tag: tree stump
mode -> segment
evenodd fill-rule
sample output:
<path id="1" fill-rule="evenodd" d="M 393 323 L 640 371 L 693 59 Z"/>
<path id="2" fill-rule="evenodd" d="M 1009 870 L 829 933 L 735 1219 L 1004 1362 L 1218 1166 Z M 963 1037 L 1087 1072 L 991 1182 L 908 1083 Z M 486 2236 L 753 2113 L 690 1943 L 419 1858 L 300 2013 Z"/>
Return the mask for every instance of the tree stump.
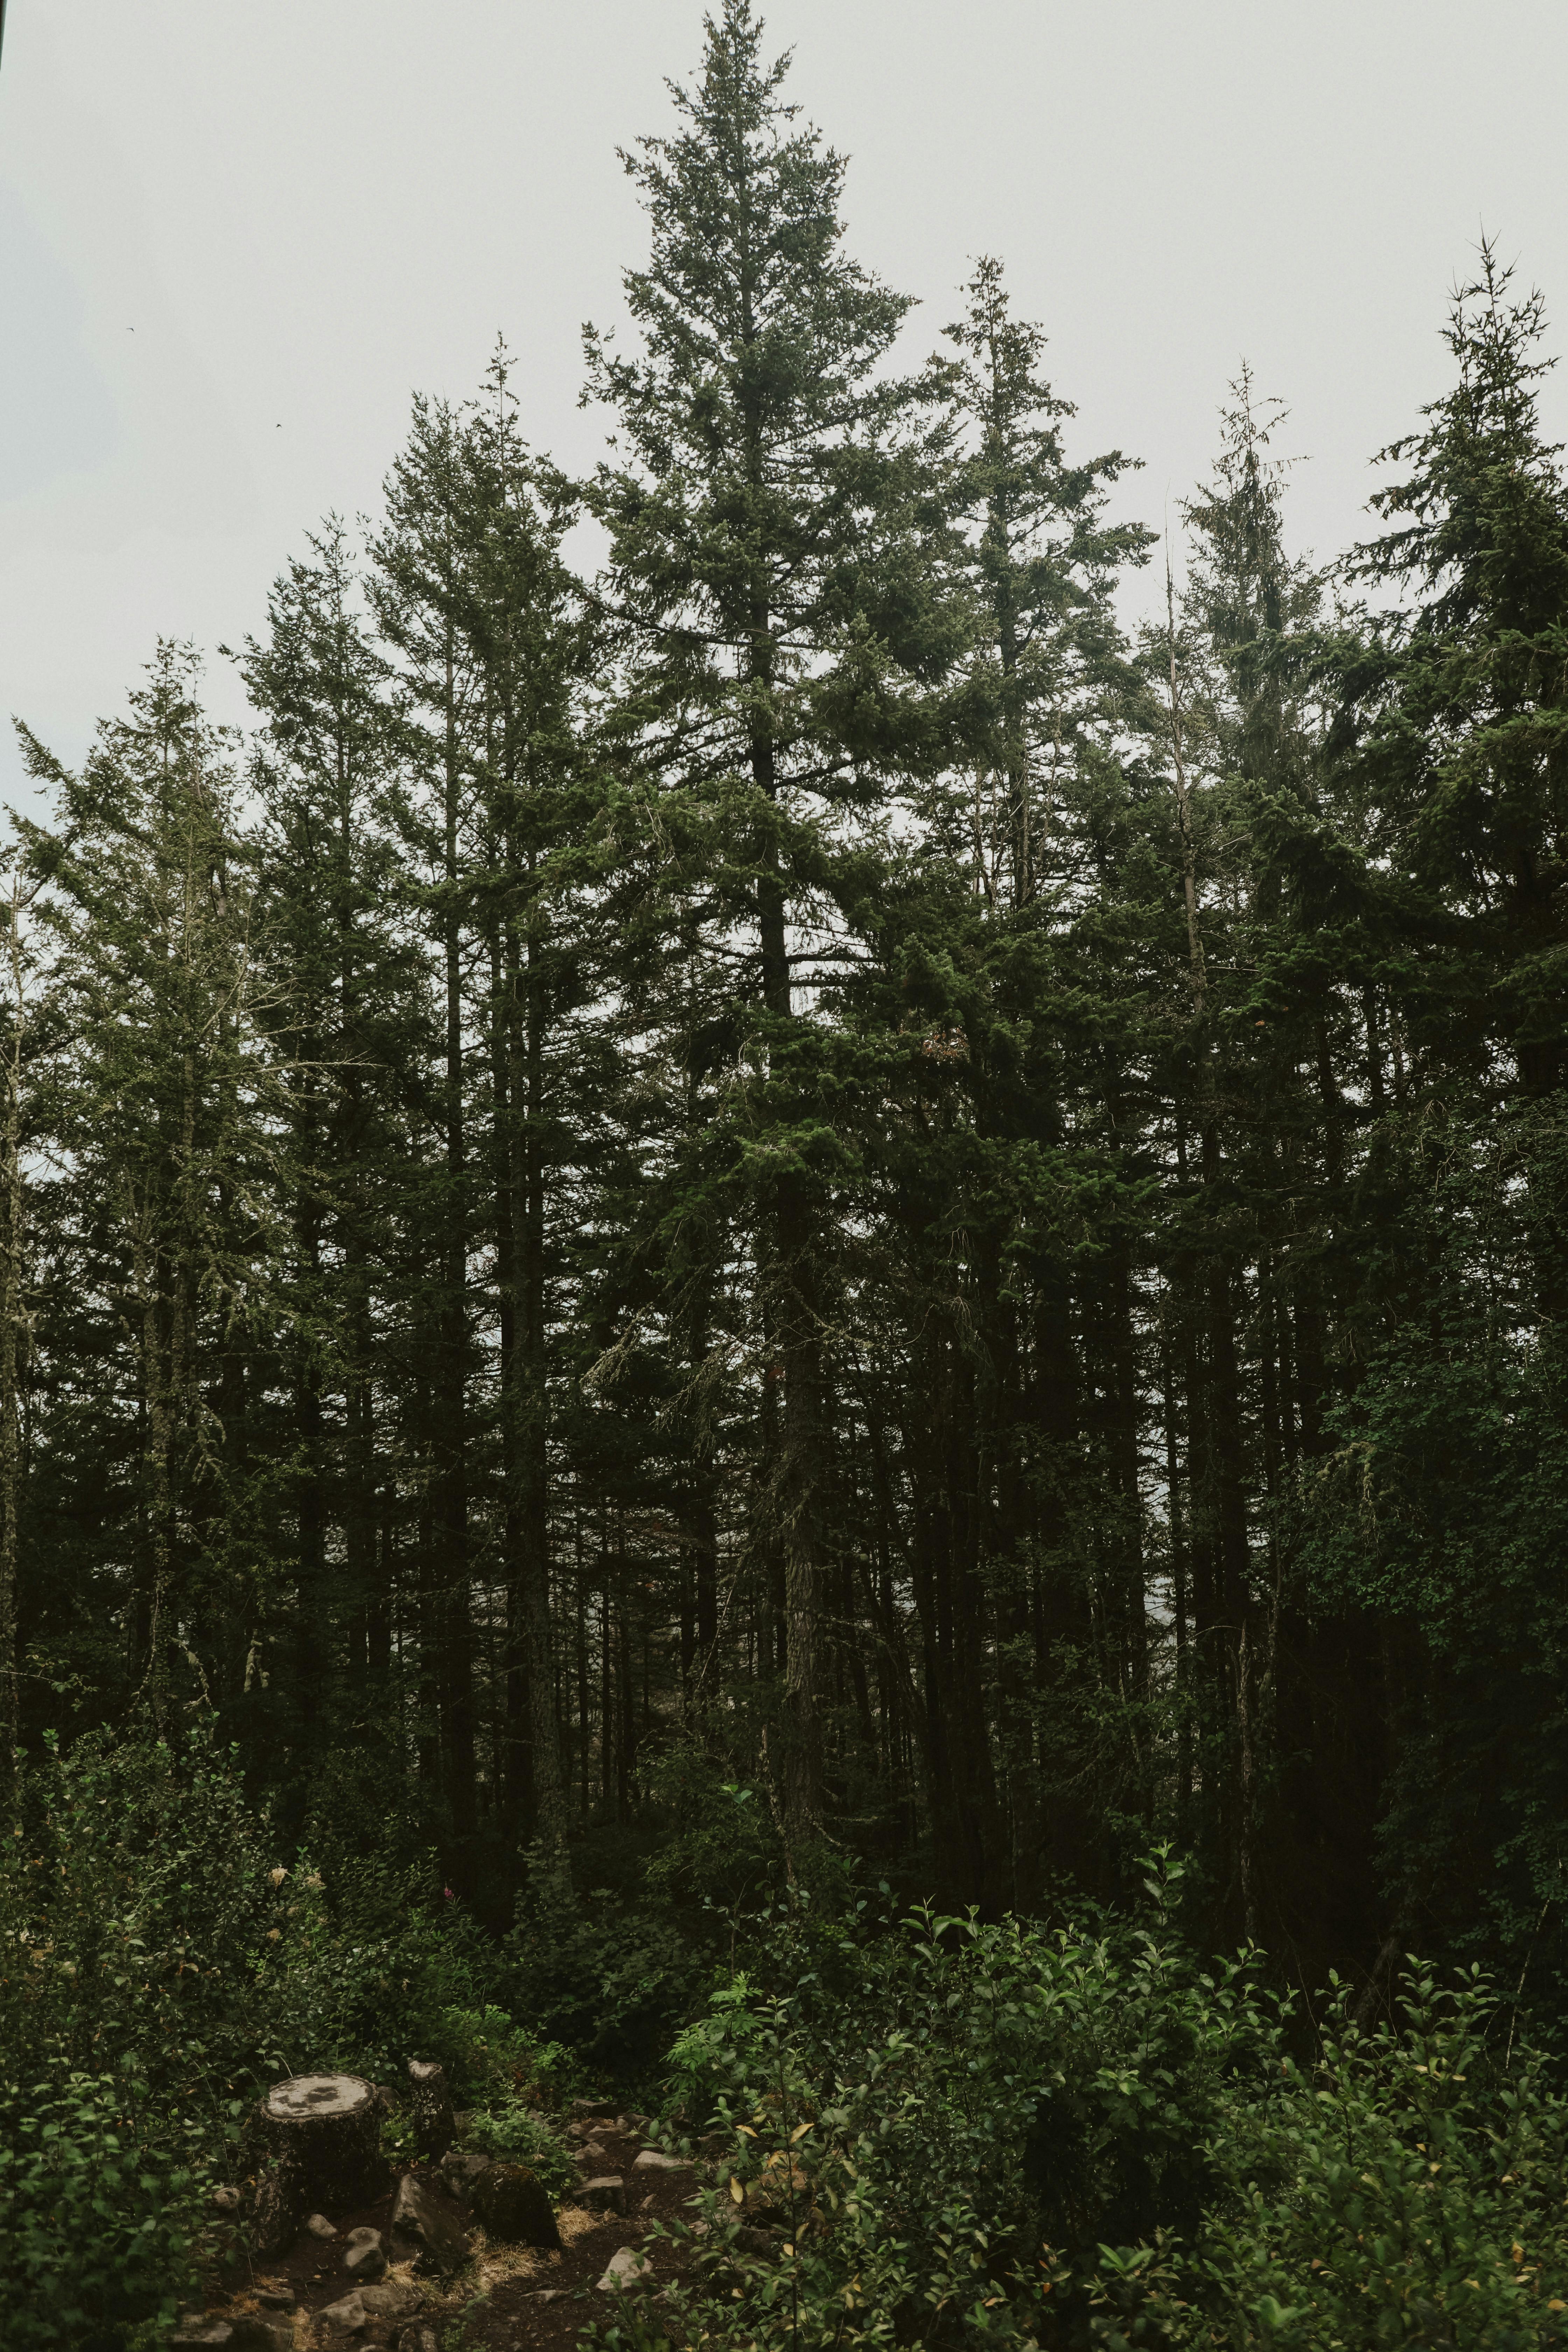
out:
<path id="1" fill-rule="evenodd" d="M 451 2146 L 457 2130 L 449 2089 L 443 2067 L 436 2062 L 410 2060 L 407 2066 L 411 2084 L 412 2121 L 416 2142 L 426 2159 L 437 2164 Z"/>
<path id="2" fill-rule="evenodd" d="M 342 2213 L 374 2200 L 386 2186 L 389 2172 L 379 2147 L 382 2102 L 372 2084 L 347 2074 L 290 2077 L 274 2085 L 258 2110 L 263 2138 L 274 2163 L 276 2219 L 268 2233 L 288 2242 L 306 2213 L 316 2210 Z"/>

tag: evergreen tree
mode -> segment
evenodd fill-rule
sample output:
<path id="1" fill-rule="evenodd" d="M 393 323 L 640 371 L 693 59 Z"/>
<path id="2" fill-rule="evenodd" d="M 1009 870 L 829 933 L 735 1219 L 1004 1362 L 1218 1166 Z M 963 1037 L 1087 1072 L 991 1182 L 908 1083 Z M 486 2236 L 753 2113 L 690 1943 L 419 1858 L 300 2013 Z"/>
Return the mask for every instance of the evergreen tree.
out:
<path id="1" fill-rule="evenodd" d="M 54 1147 L 69 1168 L 76 1245 L 103 1339 L 98 1379 L 136 1425 L 133 1495 L 113 1536 L 128 1662 L 161 1727 L 168 1720 L 174 1661 L 210 1637 L 228 1682 L 268 1562 L 247 1526 L 253 1496 L 245 1445 L 247 1360 L 280 1309 L 273 1276 L 279 1083 L 262 1056 L 251 926 L 253 864 L 236 829 L 230 740 L 205 720 L 195 698 L 198 665 L 188 649 L 163 643 L 127 719 L 105 723 L 79 778 L 50 765 L 60 802 L 61 830 L 23 825 L 30 865 L 50 883 L 46 917 L 56 936 L 57 980 L 71 1036 L 69 1079 L 58 1110 Z"/>
<path id="2" fill-rule="evenodd" d="M 383 1743 L 397 1720 L 391 1675 L 397 1579 L 394 1541 L 398 1512 L 384 1343 L 402 1312 L 396 1261 L 407 1134 L 405 1090 L 423 1038 L 417 967 L 400 906 L 389 805 L 395 729 L 383 658 L 370 640 L 351 549 L 335 518 L 273 586 L 265 640 L 248 644 L 242 665 L 248 693 L 265 725 L 251 774 L 262 814 L 257 850 L 268 1029 L 276 1056 L 294 1076 L 289 1095 L 294 1420 L 299 1468 L 292 1496 L 298 1563 L 287 1699 L 293 1717 L 296 1801 L 303 1802 L 338 1747 L 345 1719 Z"/>
<path id="3" fill-rule="evenodd" d="M 618 414 L 623 460 L 597 475 L 590 502 L 613 536 L 606 593 L 639 641 L 631 709 L 660 828 L 703 841 L 701 871 L 659 877 L 695 919 L 700 951 L 731 966 L 723 1019 L 743 1081 L 732 1093 L 733 1150 L 761 1220 L 757 1265 L 763 1345 L 782 1392 L 768 1511 L 782 1556 L 784 1619 L 785 1813 L 795 1843 L 809 1838 L 819 1811 L 817 1651 L 825 1517 L 825 1202 L 842 1163 L 821 992 L 875 914 L 879 829 L 911 729 L 912 680 L 941 667 L 949 642 L 921 572 L 928 427 L 920 384 L 885 368 L 908 304 L 847 257 L 839 210 L 845 163 L 780 96 L 788 59 L 763 65 L 762 27 L 747 0 L 731 0 L 708 26 L 700 83 L 672 90 L 681 127 L 626 157 L 650 220 L 651 259 L 625 280 L 643 352 L 626 358 L 590 335 L 591 388 Z"/>

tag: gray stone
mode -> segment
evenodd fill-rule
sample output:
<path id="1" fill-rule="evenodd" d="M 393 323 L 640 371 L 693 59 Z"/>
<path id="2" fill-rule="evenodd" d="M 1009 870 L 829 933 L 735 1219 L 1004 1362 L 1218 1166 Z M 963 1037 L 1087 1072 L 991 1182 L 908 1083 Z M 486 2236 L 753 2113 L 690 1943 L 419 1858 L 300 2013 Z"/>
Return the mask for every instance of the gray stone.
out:
<path id="1" fill-rule="evenodd" d="M 533 2172 L 522 2165 L 498 2163 L 490 2166 L 475 2185 L 472 2206 L 489 2238 L 498 2242 L 558 2250 L 562 2244 L 551 2200 L 542 2182 Z"/>
<path id="2" fill-rule="evenodd" d="M 358 2332 L 368 2325 L 368 2315 L 360 2294 L 355 2292 L 324 2307 L 318 2316 L 335 2328 L 347 2332 Z"/>
<path id="3" fill-rule="evenodd" d="M 318 2212 L 310 2215 L 305 2221 L 304 2227 L 306 2231 L 320 2240 L 329 2242 L 336 2238 L 337 2232 L 335 2226 L 321 2213 Z"/>
<path id="4" fill-rule="evenodd" d="M 285 2286 L 281 2288 L 272 2288 L 261 2287 L 257 2290 L 257 2299 L 264 2308 L 278 2311 L 291 2311 L 296 2307 L 297 2298 L 292 2288 Z"/>
<path id="5" fill-rule="evenodd" d="M 227 2320 L 200 2318 L 184 2323 L 169 2339 L 170 2346 L 184 2351 L 184 2347 L 232 2346 L 234 2330 Z"/>
<path id="6" fill-rule="evenodd" d="M 240 2204 L 240 2193 L 237 2188 L 225 2185 L 216 2188 L 212 2192 L 211 2202 L 214 2209 L 221 2214 L 231 2215 L 237 2211 Z"/>
<path id="7" fill-rule="evenodd" d="M 630 2247 L 621 2247 L 612 2257 L 605 2272 L 597 2282 L 597 2290 L 602 2293 L 627 2292 L 646 2289 L 653 2284 L 653 2273 L 646 2259 Z"/>
<path id="8" fill-rule="evenodd" d="M 231 2352 L 291 2352 L 294 2330 L 292 2317 L 275 2312 L 236 2314 L 231 2320 Z"/>
<path id="9" fill-rule="evenodd" d="M 427 2326 L 417 2326 L 405 2328 L 397 2338 L 396 2352 L 439 2352 L 438 2341 L 435 2330 Z"/>
<path id="10" fill-rule="evenodd" d="M 383 2284 L 369 2284 L 358 2290 L 359 2298 L 369 2316 L 394 2319 L 406 2316 L 420 2307 L 422 2298 L 417 2289 L 403 2282 L 390 2280 Z"/>
<path id="11" fill-rule="evenodd" d="M 647 2171 L 664 2171 L 690 2169 L 690 2159 L 668 2155 L 652 2148 L 643 2148 L 634 2160 L 633 2169 Z"/>
<path id="12" fill-rule="evenodd" d="M 448 2274 L 458 2270 L 468 2258 L 468 2242 L 455 2213 L 431 2188 L 409 2174 L 400 2180 L 391 2219 L 389 2233 L 395 2259 L 414 2259 L 420 2266 Z"/>
<path id="13" fill-rule="evenodd" d="M 470 2201 L 478 2182 L 491 2167 L 494 2159 L 480 2152 L 454 2149 L 449 2151 L 438 2168 L 441 2179 L 448 2193 L 460 2201 Z"/>
<path id="14" fill-rule="evenodd" d="M 387 2266 L 385 2246 L 380 2231 L 368 2226 L 362 2226 L 350 2232 L 344 2255 L 344 2265 L 358 2282 L 368 2284 L 384 2277 Z"/>
<path id="15" fill-rule="evenodd" d="M 574 2202 L 586 2209 L 624 2214 L 626 2208 L 624 2177 L 616 2173 L 587 2179 L 580 2184 L 575 2193 Z"/>
<path id="16" fill-rule="evenodd" d="M 607 2151 L 598 2140 L 591 2137 L 584 2143 L 578 2153 L 577 2161 L 591 2168 L 602 2165 L 606 2160 Z"/>

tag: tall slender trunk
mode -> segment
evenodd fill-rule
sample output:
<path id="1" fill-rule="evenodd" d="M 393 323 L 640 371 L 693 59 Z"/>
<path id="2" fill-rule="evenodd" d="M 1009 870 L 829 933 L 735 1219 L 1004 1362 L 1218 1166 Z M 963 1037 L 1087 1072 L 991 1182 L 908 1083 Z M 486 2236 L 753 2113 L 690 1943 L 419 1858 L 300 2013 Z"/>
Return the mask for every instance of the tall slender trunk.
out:
<path id="1" fill-rule="evenodd" d="M 19 1818 L 17 1764 L 20 1727 L 17 1590 L 18 1528 L 21 1480 L 21 1437 L 19 1415 L 19 1365 L 23 1317 L 24 1197 L 21 1165 L 21 1098 L 26 1015 L 22 928 L 24 899 L 14 880 L 7 913 L 10 992 L 9 1028 L 3 1062 L 5 1091 L 0 1167 L 0 1802 L 7 1814 Z"/>
<path id="2" fill-rule="evenodd" d="M 805 1189 L 799 1177 L 786 1171 L 772 1187 L 769 1282 L 783 1390 L 780 1444 L 773 1486 L 773 1508 L 782 1543 L 784 1606 L 784 1811 L 786 1837 L 797 1848 L 816 1835 L 821 1818 L 821 1753 L 816 1687 L 820 1557 L 818 1473 L 821 1456 L 821 1349 L 815 1259 L 816 1233 Z M 782 1023 L 793 1020 L 784 894 L 776 840 L 768 829 L 758 899 L 763 1000 L 768 1012 Z M 772 735 L 760 730 L 751 739 L 752 780 L 770 803 L 776 801 L 778 786 Z M 766 615 L 761 615 L 753 638 L 752 685 L 765 693 L 772 684 Z"/>
<path id="3" fill-rule="evenodd" d="M 444 776 L 444 895 L 445 1063 L 444 1108 L 446 1158 L 440 1343 L 442 1378 L 435 1406 L 438 1450 L 434 1503 L 438 1557 L 442 1762 L 454 1833 L 461 1840 L 471 1834 L 476 1820 L 476 1763 L 468 1552 L 466 1445 L 468 1221 L 461 980 L 461 922 L 458 898 L 460 765 L 458 752 L 454 662 L 448 651 L 446 679 L 446 745 Z"/>
<path id="4" fill-rule="evenodd" d="M 514 1128 L 512 1227 L 516 1255 L 517 1373 L 514 1383 L 516 1507 L 519 1547 L 520 1613 L 525 1638 L 530 1706 L 532 1782 L 538 1838 L 559 1866 L 565 1867 L 567 1839 L 567 1802 L 555 1710 L 549 1529 L 547 1349 L 544 1205 L 545 990 L 542 948 L 531 924 L 521 942 L 519 967 L 521 1003 L 514 1009 L 512 1093 L 522 1112 Z"/>
<path id="5" fill-rule="evenodd" d="M 1195 843 L 1184 755 L 1183 713 L 1174 625 L 1173 583 L 1168 562 L 1166 571 L 1171 744 L 1182 852 L 1200 1141 L 1200 1168 L 1211 1234 L 1204 1282 L 1206 1368 L 1204 1420 L 1215 1564 L 1218 1573 L 1216 1631 L 1238 1760 L 1238 1784 L 1231 1843 L 1246 1933 L 1256 1934 L 1258 1922 L 1255 1846 L 1258 1832 L 1254 1664 L 1240 1382 L 1236 1340 L 1237 1283 L 1230 1255 L 1213 1231 L 1219 1211 L 1220 1162 L 1219 1105 L 1206 1004 L 1206 970 L 1197 899 Z"/>

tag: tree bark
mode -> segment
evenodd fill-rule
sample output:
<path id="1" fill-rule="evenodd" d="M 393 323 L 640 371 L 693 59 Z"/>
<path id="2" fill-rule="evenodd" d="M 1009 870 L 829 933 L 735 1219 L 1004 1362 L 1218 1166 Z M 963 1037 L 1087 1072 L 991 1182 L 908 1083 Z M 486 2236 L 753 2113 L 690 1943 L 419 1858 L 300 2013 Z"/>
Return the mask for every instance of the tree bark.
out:
<path id="1" fill-rule="evenodd" d="M 274 2164 L 265 2194 L 258 2194 L 257 2223 L 269 2243 L 257 2251 L 277 2252 L 290 2242 L 301 2221 L 312 2211 L 342 2215 L 373 2200 L 385 2189 L 389 2169 L 380 2152 L 381 2095 L 370 2082 L 351 2074 L 314 2074 L 289 2078 L 274 2085 L 258 2109 L 260 2137 Z"/>

